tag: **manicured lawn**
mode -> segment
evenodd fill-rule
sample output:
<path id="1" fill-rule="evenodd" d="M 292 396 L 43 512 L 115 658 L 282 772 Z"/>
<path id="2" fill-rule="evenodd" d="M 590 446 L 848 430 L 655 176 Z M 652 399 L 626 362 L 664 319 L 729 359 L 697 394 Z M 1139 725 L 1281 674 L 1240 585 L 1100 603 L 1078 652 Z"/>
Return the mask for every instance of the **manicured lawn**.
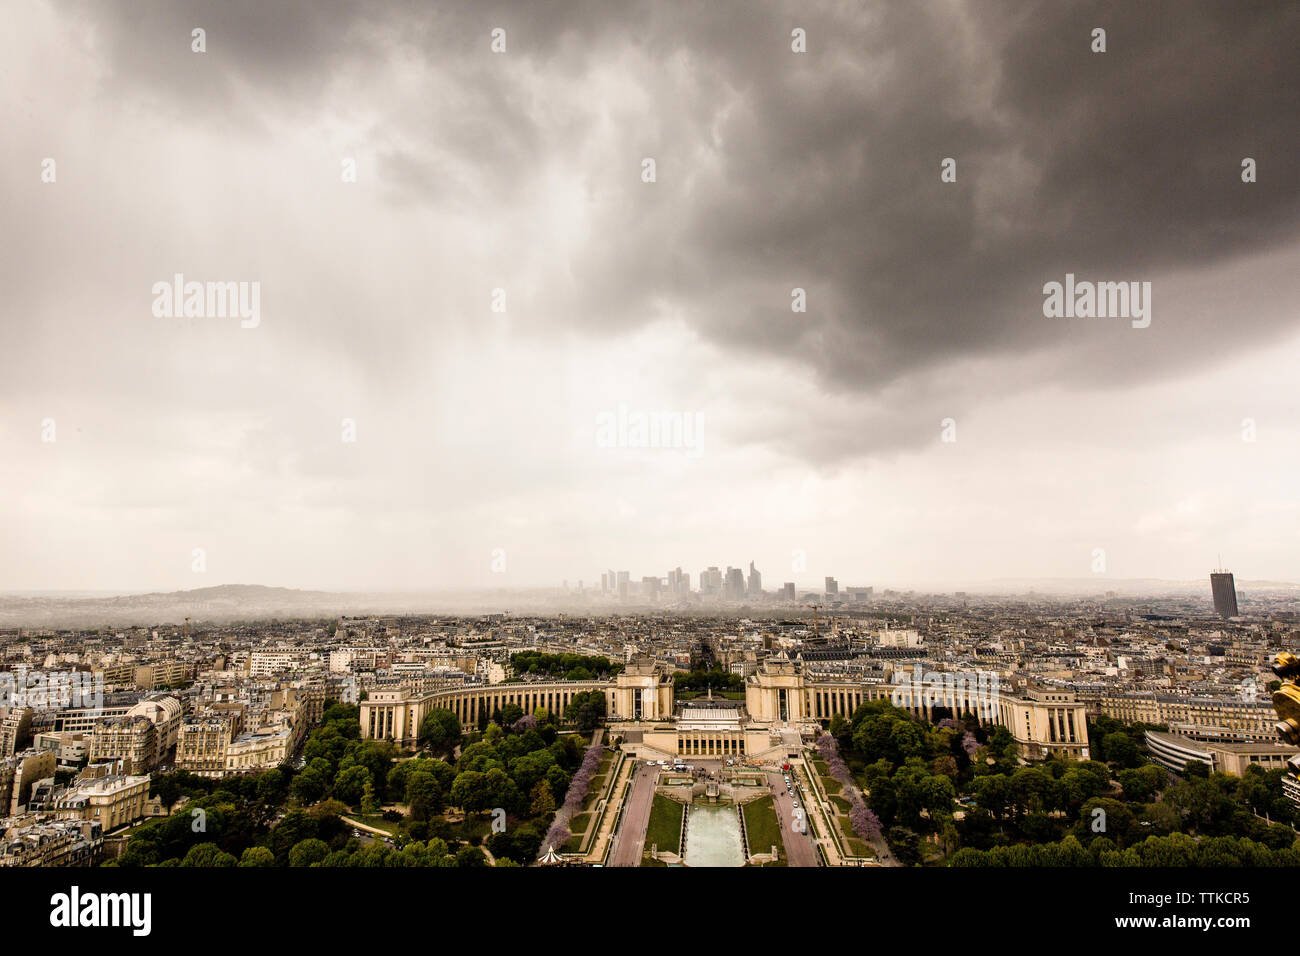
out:
<path id="1" fill-rule="evenodd" d="M 744 819 L 750 853 L 768 853 L 774 844 L 780 852 L 784 852 L 782 836 L 774 807 L 773 796 L 765 795 L 759 799 L 746 804 L 741 808 Z"/>
<path id="2" fill-rule="evenodd" d="M 584 834 L 591 821 L 591 814 L 587 813 L 578 813 L 571 820 L 569 826 L 571 832 L 576 835 Z"/>
<path id="3" fill-rule="evenodd" d="M 612 755 L 607 754 L 602 760 L 598 768 L 597 774 L 592 779 L 587 795 L 584 800 L 584 810 L 591 810 L 599 799 L 604 795 L 604 791 L 609 782 L 609 777 L 613 760 Z"/>
<path id="4" fill-rule="evenodd" d="M 861 840 L 856 837 L 851 837 L 846 840 L 849 852 L 856 856 L 867 858 L 874 858 L 875 854 L 870 845 Z"/>
<path id="5" fill-rule="evenodd" d="M 647 851 L 655 844 L 660 852 L 680 853 L 680 837 L 684 806 L 660 794 L 654 794 L 646 835 L 645 846 Z"/>
<path id="6" fill-rule="evenodd" d="M 834 805 L 841 813 L 847 814 L 850 810 L 851 806 L 848 800 L 841 796 L 833 795 L 829 797 L 830 803 Z"/>
<path id="7" fill-rule="evenodd" d="M 836 819 L 842 835 L 846 843 L 846 845 L 857 839 L 848 816 L 844 814 L 837 814 Z"/>
<path id="8" fill-rule="evenodd" d="M 359 814 L 349 814 L 350 818 L 376 829 L 380 829 L 392 834 L 396 833 L 399 825 L 399 821 L 390 821 L 386 820 L 380 815 L 363 816 Z"/>

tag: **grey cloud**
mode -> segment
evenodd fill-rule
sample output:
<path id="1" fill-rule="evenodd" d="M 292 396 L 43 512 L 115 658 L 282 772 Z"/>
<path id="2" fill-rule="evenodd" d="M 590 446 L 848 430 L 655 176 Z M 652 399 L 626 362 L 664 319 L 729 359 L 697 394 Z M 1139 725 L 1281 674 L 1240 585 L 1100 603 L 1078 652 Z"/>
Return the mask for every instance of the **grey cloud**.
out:
<path id="1" fill-rule="evenodd" d="M 860 428 L 807 429 L 796 411 L 748 424 L 738 435 L 824 461 L 931 441 L 936 409 L 975 404 L 981 388 L 1013 389 L 1024 383 L 1000 380 L 995 364 L 1040 354 L 1044 377 L 1118 387 L 1181 374 L 1294 331 L 1294 316 L 1273 307 L 1279 272 L 1259 272 L 1265 288 L 1197 286 L 1197 275 L 1287 250 L 1299 223 L 1300 8 L 1292 4 L 1168 2 L 916 4 L 554 3 L 121 2 L 56 8 L 78 18 L 102 57 L 104 108 L 156 110 L 176 131 L 213 130 L 275 150 L 281 126 L 321 124 L 334 113 L 364 116 L 385 201 L 449 234 L 448 216 L 478 217 L 499 264 L 484 264 L 473 248 L 429 251 L 427 262 L 365 257 L 383 236 L 346 236 L 346 214 L 314 209 L 302 230 L 356 250 L 353 273 L 291 231 L 260 258 L 282 310 L 278 333 L 367 377 L 353 387 L 391 399 L 448 332 L 472 340 L 487 288 L 513 278 L 511 333 L 521 342 L 562 332 L 588 338 L 630 333 L 665 315 L 679 316 L 736 365 L 774 357 L 814 373 L 826 393 L 863 397 Z M 1141 334 L 1043 319 L 1041 285 L 1068 272 L 1099 279 L 1160 279 L 1155 326 Z M 559 169 L 582 198 L 586 240 L 560 250 L 521 211 Z M 988 380 L 944 389 L 944 369 L 969 357 L 991 363 Z M 921 398 L 876 420 L 870 401 L 907 382 Z M 131 283 L 162 272 L 175 247 L 165 236 L 148 246 L 150 264 Z M 24 264 L 4 268 L 20 303 L 35 299 Z M 508 28 L 510 54 L 492 58 L 486 47 L 492 26 Z M 657 157 L 661 181 L 649 188 L 636 177 L 643 154 Z M 1243 186 L 1238 165 L 1246 154 L 1260 161 L 1260 182 Z M 789 313 L 790 287 L 808 289 L 809 313 Z M 791 27 L 808 29 L 809 54 L 789 53 Z M 208 55 L 188 52 L 192 27 L 208 30 Z M 958 184 L 939 183 L 939 160 L 958 159 Z M 175 242 L 203 262 L 204 244 L 179 230 Z M 1093 26 L 1108 30 L 1108 53 L 1088 51 Z M 30 346 L 49 334 L 28 328 L 16 334 Z M 249 211 L 249 232 L 265 227 L 266 212 Z M 115 297 L 125 284 L 103 280 Z"/>

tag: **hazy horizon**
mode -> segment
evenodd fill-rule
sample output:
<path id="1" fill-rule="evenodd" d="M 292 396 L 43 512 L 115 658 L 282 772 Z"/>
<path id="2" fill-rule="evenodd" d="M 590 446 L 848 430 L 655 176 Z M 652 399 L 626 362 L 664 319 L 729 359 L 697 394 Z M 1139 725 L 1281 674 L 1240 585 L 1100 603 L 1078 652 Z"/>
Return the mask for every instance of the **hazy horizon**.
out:
<path id="1" fill-rule="evenodd" d="M 1204 581 L 1220 559 L 1243 581 L 1300 581 L 1300 429 L 1295 396 L 1300 300 L 1300 5 L 1195 2 L 1091 3 L 944 2 L 937 5 L 560 3 L 228 2 L 35 2 L 11 8 L 0 51 L 7 68 L 0 195 L 11 231 L 1 267 L 6 374 L 0 381 L 1 585 L 7 592 L 183 590 L 231 581 L 361 592 L 594 585 L 611 568 L 640 576 L 756 562 L 770 591 L 786 580 L 925 589 L 932 582 L 1060 579 Z M 1051 318 L 1046 289 L 1078 282 L 1134 282 L 1133 317 Z M 190 315 L 170 300 L 173 283 L 233 283 L 246 313 Z M 638 415 L 670 415 L 669 447 L 645 447 Z"/>
<path id="2" fill-rule="evenodd" d="M 601 594 L 599 581 L 559 581 L 551 585 L 521 586 L 500 585 L 390 588 L 294 587 L 272 583 L 232 581 L 176 589 L 140 587 L 89 589 L 0 589 L 0 597 L 123 597 L 182 594 L 200 591 L 243 588 L 346 596 L 355 595 L 431 596 L 440 594 L 531 593 L 577 593 L 580 582 L 584 593 Z M 876 600 L 885 592 L 948 595 L 960 590 L 988 596 L 1023 593 L 1025 589 L 1060 587 L 1075 593 L 1104 593 L 1108 591 L 1124 591 L 1126 596 L 1163 596 L 1157 592 L 1144 592 L 1144 588 L 1172 587 L 1181 590 L 1204 591 L 1210 602 L 1208 579 L 1117 578 L 1080 576 L 1076 577 L 1002 578 L 962 581 L 890 582 L 860 585 L 839 580 L 842 598 L 845 586 L 874 587 Z M 1288 589 L 1300 587 L 1300 583 L 1281 580 L 1235 578 L 1238 593 L 1243 587 Z M 822 593 L 822 581 L 795 581 L 798 594 Z M 764 590 L 769 599 L 774 599 L 775 587 L 765 586 Z M 633 594 L 630 604 L 636 604 L 640 597 Z M 671 604 L 671 598 L 664 597 L 660 603 Z M 729 605 L 749 601 L 745 600 L 724 602 Z M 617 595 L 611 590 L 608 595 L 612 599 Z M 699 595 L 693 585 L 692 594 Z"/>

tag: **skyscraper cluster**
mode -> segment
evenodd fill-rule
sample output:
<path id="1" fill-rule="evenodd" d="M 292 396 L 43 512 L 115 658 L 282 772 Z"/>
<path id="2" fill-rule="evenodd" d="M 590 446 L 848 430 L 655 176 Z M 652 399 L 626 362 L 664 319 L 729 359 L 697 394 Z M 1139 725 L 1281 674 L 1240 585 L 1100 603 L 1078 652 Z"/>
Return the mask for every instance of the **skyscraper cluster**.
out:
<path id="1" fill-rule="evenodd" d="M 794 582 L 785 582 L 774 591 L 764 591 L 762 573 L 751 559 L 747 572 L 739 567 L 727 566 L 724 570 L 716 566 L 710 566 L 699 573 L 697 590 L 692 592 L 690 574 L 679 567 L 668 570 L 666 577 L 644 576 L 638 581 L 632 581 L 630 572 L 609 570 L 600 575 L 601 593 L 621 601 L 632 599 L 651 602 L 683 602 L 692 597 L 725 601 L 767 601 L 794 603 L 800 598 Z M 803 594 L 804 601 L 829 600 L 868 601 L 874 590 L 869 587 L 850 587 L 841 594 L 837 579 L 828 575 L 824 580 L 824 590 L 820 593 L 814 591 Z"/>

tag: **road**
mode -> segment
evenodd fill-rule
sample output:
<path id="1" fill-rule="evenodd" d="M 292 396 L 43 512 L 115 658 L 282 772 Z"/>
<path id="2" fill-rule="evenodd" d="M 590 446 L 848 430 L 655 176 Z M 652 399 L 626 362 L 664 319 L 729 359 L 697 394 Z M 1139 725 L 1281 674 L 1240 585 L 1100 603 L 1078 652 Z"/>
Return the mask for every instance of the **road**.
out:
<path id="1" fill-rule="evenodd" d="M 658 768 L 639 763 L 633 774 L 632 786 L 623 814 L 623 819 L 608 861 L 609 866 L 640 867 Z"/>
<path id="2" fill-rule="evenodd" d="M 803 818 L 805 831 L 801 833 L 795 832 L 792 825 L 795 818 L 792 798 L 786 791 L 783 775 L 779 772 L 769 772 L 767 776 L 774 796 L 774 803 L 781 829 L 788 865 L 792 867 L 817 867 L 819 863 L 816 845 L 811 836 L 811 829 L 807 823 L 806 810 Z M 805 804 L 804 796 L 797 790 L 801 807 Z M 765 852 L 767 848 L 750 848 L 759 852 Z"/>

